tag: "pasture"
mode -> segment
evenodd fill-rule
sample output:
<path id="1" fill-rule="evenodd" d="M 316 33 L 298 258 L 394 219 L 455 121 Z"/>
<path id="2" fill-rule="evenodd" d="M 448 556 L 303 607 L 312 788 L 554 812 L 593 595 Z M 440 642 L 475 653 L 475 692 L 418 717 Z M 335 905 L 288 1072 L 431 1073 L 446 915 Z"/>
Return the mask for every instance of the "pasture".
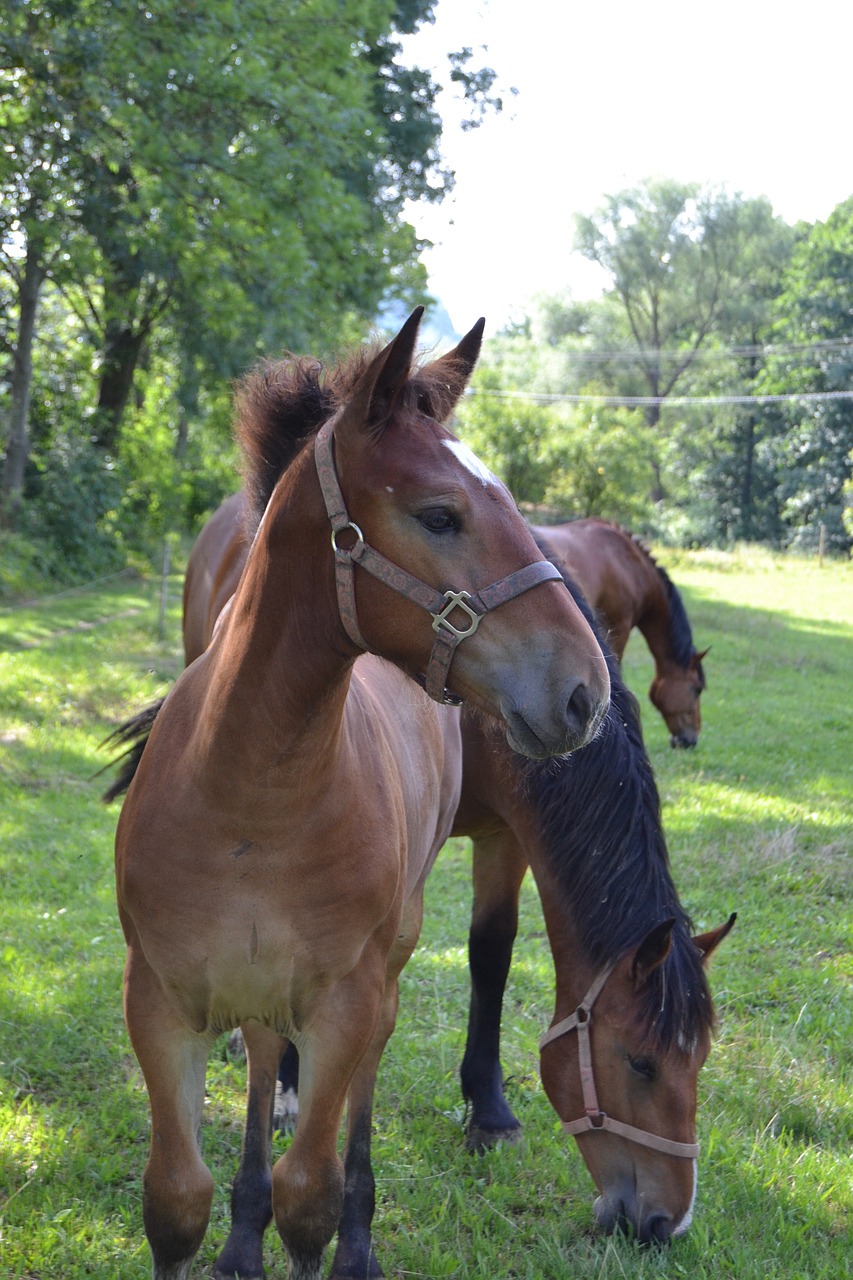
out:
<path id="1" fill-rule="evenodd" d="M 699 929 L 713 927 L 736 909 L 739 923 L 711 964 L 720 1034 L 699 1082 L 700 1183 L 693 1227 L 667 1250 L 641 1252 L 629 1241 L 592 1235 L 592 1182 L 571 1140 L 564 1138 L 539 1082 L 536 1043 L 551 1017 L 551 966 L 535 892 L 528 878 L 504 1017 L 503 1058 L 511 1104 L 525 1127 L 525 1144 L 473 1158 L 464 1151 L 458 1073 L 467 1013 L 468 845 L 450 841 L 429 881 L 422 942 L 402 977 L 400 1018 L 381 1069 L 375 1117 L 376 1247 L 388 1277 L 511 1277 L 515 1280 L 688 1276 L 697 1280 L 835 1280 L 853 1274 L 851 1065 L 853 1029 L 850 855 L 853 851 L 852 564 L 813 563 L 748 551 L 660 556 L 684 596 L 697 645 L 710 645 L 701 742 L 695 751 L 672 752 L 665 727 L 646 699 L 652 664 L 639 636 L 631 638 L 624 674 L 642 702 L 646 741 L 656 770 L 676 884 Z M 116 721 L 166 691 L 180 669 L 180 579 L 173 579 L 166 640 L 157 640 L 159 583 L 122 579 L 0 613 L 0 1276 L 4 1280 L 144 1280 L 150 1264 L 139 1211 L 149 1109 L 121 1017 L 122 940 L 113 899 L 112 840 L 118 808 L 98 801 L 106 780 L 91 777 L 105 762 L 97 744 Z M 245 1070 L 230 1060 L 223 1040 L 210 1061 L 202 1147 L 217 1183 L 212 1220 L 195 1272 L 202 1276 L 227 1234 L 228 1191 L 239 1148 Z M 270 1280 L 285 1277 L 283 1255 L 271 1231 L 265 1255 Z"/>

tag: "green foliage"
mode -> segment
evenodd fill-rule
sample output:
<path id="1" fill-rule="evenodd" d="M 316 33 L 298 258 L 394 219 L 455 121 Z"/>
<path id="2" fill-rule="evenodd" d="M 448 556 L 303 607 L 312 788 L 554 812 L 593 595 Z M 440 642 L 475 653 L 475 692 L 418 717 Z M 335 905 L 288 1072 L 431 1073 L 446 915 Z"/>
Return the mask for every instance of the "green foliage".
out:
<path id="1" fill-rule="evenodd" d="M 842 1280 L 850 1276 L 851 950 L 851 725 L 845 702 L 852 629 L 850 564 L 817 564 L 746 549 L 736 552 L 668 555 L 662 560 L 684 594 L 697 643 L 710 646 L 701 743 L 694 752 L 675 752 L 645 696 L 653 670 L 641 638 L 632 638 L 625 656 L 626 677 L 642 703 L 646 739 L 660 788 L 674 880 L 699 929 L 714 926 L 738 909 L 738 925 L 713 960 L 710 976 L 721 1024 L 699 1085 L 699 1182 L 694 1224 L 666 1250 L 640 1250 L 624 1237 L 600 1238 L 591 1233 L 592 1182 L 574 1144 L 563 1136 L 539 1081 L 536 1044 L 553 1011 L 553 973 L 538 899 L 528 877 L 503 1021 L 503 1061 L 510 1099 L 525 1128 L 525 1143 L 475 1158 L 463 1150 L 458 1066 L 464 1041 L 468 983 L 465 945 L 470 915 L 470 853 L 466 841 L 449 841 L 428 880 L 422 941 L 402 977 L 399 1021 L 380 1068 L 372 1146 L 378 1191 L 374 1236 L 387 1276 L 507 1277 L 520 1280 Z M 180 579 L 171 582 L 167 640 L 156 641 L 159 584 L 126 580 L 0 615 L 0 963 L 0 1243 L 2 1276 L 147 1280 L 151 1266 L 141 1221 L 141 1179 L 148 1145 L 146 1093 L 123 1027 L 121 1004 L 122 939 L 115 908 L 112 847 L 117 811 L 100 805 L 100 741 L 114 722 L 167 691 L 180 669 Z M 202 1145 L 216 1182 L 213 1218 L 195 1272 L 208 1270 L 227 1231 L 228 1191 L 239 1153 L 246 1071 L 218 1043 L 208 1066 Z M 273 1229 L 263 1259 L 271 1280 L 284 1280 L 287 1268 Z M 285 1152 L 290 1139 L 276 1135 L 275 1155 Z"/>
<path id="2" fill-rule="evenodd" d="M 458 432 L 483 460 L 509 487 L 517 501 L 531 508 L 545 508 L 555 518 L 565 519 L 598 514 L 642 525 L 649 511 L 647 495 L 653 475 L 645 460 L 651 445 L 641 414 L 622 409 L 590 410 L 581 406 L 568 410 L 515 397 L 511 390 L 501 390 L 499 372 L 487 365 L 476 374 L 471 392 L 459 409 Z"/>
<path id="3" fill-rule="evenodd" d="M 10 1 L 0 28 L 0 294 L 10 302 L 0 361 L 16 372 L 2 414 L 10 423 L 0 516 L 13 522 L 28 458 L 45 475 L 57 467 L 50 451 L 98 445 L 123 477 L 124 496 L 116 511 L 117 546 L 159 538 L 170 516 L 201 513 L 224 487 L 223 467 L 205 439 L 216 440 L 229 384 L 261 355 L 277 355 L 282 347 L 322 355 L 364 335 L 385 296 L 419 301 L 426 286 L 413 228 L 401 217 L 404 200 L 441 198 L 453 179 L 441 166 L 437 86 L 430 73 L 405 65 L 398 36 L 432 20 L 433 0 L 307 0 L 285 7 L 266 0 L 213 0 L 204 6 L 155 0 L 145 5 Z M 451 68 L 473 106 L 498 107 L 490 94 L 494 73 L 470 67 L 470 50 L 456 54 Z M 203 467 L 200 483 L 188 486 L 164 433 L 177 455 Z M 152 439 L 151 475 L 144 475 L 143 452 L 133 447 L 139 429 Z M 154 397 L 167 414 L 155 429 L 143 408 Z M 37 392 L 52 380 L 54 395 L 42 402 Z M 200 420 L 215 405 L 213 424 Z"/>
<path id="4" fill-rule="evenodd" d="M 650 494 L 655 473 L 649 462 L 655 444 L 640 412 L 622 408 L 576 406 L 560 435 L 558 456 L 559 466 L 554 468 L 545 489 L 544 502 L 567 519 L 596 516 L 618 521 L 637 529 L 646 528 L 651 512 Z"/>
<path id="5" fill-rule="evenodd" d="M 670 181 L 654 181 L 610 197 L 601 209 L 576 221 L 579 250 L 607 270 L 613 286 L 598 300 L 578 302 L 562 294 L 543 298 L 527 321 L 488 344 L 483 362 L 494 367 L 501 393 L 517 414 L 515 437 L 496 410 L 481 414 L 476 439 L 501 475 L 531 474 L 531 456 L 539 466 L 537 497 L 575 515 L 591 510 L 682 545 L 728 545 L 745 538 L 814 551 L 823 526 L 830 549 L 849 551 L 853 521 L 847 512 L 853 442 L 851 333 L 853 329 L 853 197 L 838 207 L 824 225 L 790 227 L 774 215 L 768 202 Z M 537 439 L 526 443 L 525 401 L 548 406 L 547 450 Z M 640 431 L 635 417 L 616 418 L 607 400 L 642 405 L 649 431 Z M 546 500 L 542 469 L 554 472 Z"/>
<path id="6" fill-rule="evenodd" d="M 41 570 L 57 582 L 77 582 L 115 570 L 124 563 L 122 549 L 110 527 L 109 516 L 119 500 L 120 480 L 110 459 L 89 444 L 73 437 L 54 440 L 52 449 L 31 485 L 31 499 L 25 504 L 21 532 L 41 550 L 37 557 Z"/>
<path id="7" fill-rule="evenodd" d="M 771 360 L 763 385 L 768 391 L 815 394 L 822 399 L 794 401 L 778 416 L 774 450 L 782 516 L 788 540 L 794 545 L 815 548 L 821 523 L 825 526 L 828 546 L 847 551 L 852 541 L 845 525 L 845 487 L 850 480 L 853 443 L 853 402 L 848 396 L 853 380 L 853 352 L 850 345 L 853 320 L 853 196 L 800 240 L 785 274 L 778 302 L 775 337 L 793 347 L 791 354 L 783 352 Z M 796 349 L 805 345 L 805 355 Z"/>

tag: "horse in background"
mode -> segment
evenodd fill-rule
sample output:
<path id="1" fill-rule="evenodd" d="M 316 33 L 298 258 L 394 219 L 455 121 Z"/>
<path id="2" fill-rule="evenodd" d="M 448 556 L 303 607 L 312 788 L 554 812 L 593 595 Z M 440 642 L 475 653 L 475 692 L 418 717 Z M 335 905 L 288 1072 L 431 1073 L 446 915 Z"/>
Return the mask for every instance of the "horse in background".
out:
<path id="1" fill-rule="evenodd" d="M 468 1106 L 467 1144 L 477 1152 L 520 1135 L 520 1125 L 504 1097 L 500 1050 L 501 1009 L 518 921 L 519 892 L 527 867 L 531 867 L 541 901 L 555 969 L 555 1008 L 551 1025 L 540 1041 L 540 1067 L 544 1088 L 567 1133 L 574 1135 L 599 1193 L 594 1206 L 597 1225 L 606 1231 L 627 1225 L 641 1242 L 662 1242 L 685 1231 L 691 1220 L 697 1181 L 696 1107 L 698 1074 L 708 1054 L 715 1015 L 705 972 L 707 960 L 734 924 L 734 915 L 720 928 L 696 936 L 672 880 L 655 781 L 643 741 L 636 700 L 622 681 L 618 664 L 600 635 L 610 668 L 611 704 L 600 733 L 581 750 L 541 767 L 506 750 L 489 724 L 474 712 L 463 710 L 463 787 L 452 831 L 473 841 L 473 906 L 469 942 L 471 1001 L 460 1083 Z M 586 608 L 582 594 L 564 571 L 565 582 L 579 607 Z"/>
<path id="2" fill-rule="evenodd" d="M 552 526 L 533 526 L 534 535 L 546 543 L 558 563 L 566 567 L 601 620 L 614 655 L 621 662 L 632 628 L 637 627 L 644 637 L 655 662 L 655 674 L 648 695 L 670 730 L 670 742 L 673 747 L 695 747 L 701 729 L 700 696 L 706 685 L 702 662 L 708 651 L 696 651 L 689 621 L 680 593 L 662 567 L 658 565 L 639 539 L 619 526 L 595 517 Z"/>
<path id="3" fill-rule="evenodd" d="M 234 1188 L 235 1223 L 248 1213 L 251 1230 L 233 1230 L 213 1272 L 220 1277 L 263 1275 L 260 1236 L 273 1216 L 297 1280 L 319 1280 L 325 1247 L 338 1230 L 332 1275 L 381 1276 L 371 1243 L 374 1196 L 370 1135 L 376 1071 L 396 1016 L 398 977 L 420 934 L 424 880 L 454 818 L 462 775 L 459 713 L 444 704 L 465 701 L 501 721 L 515 751 L 542 757 L 575 749 L 595 734 L 607 709 L 610 677 L 588 623 L 541 554 L 507 490 L 444 427 L 478 357 L 482 321 L 449 354 L 419 369 L 413 362 L 421 308 L 385 348 L 365 351 L 325 372 L 311 359 L 272 363 L 247 380 L 238 397 L 238 424 L 256 521 L 235 592 L 203 653 L 184 671 L 165 700 L 117 731 L 130 750 L 123 776 L 108 795 L 128 787 L 116 834 L 117 897 L 126 943 L 125 1018 L 150 1096 L 151 1144 L 143 1182 L 143 1214 L 156 1280 L 186 1280 L 208 1224 L 214 1184 L 198 1148 L 207 1054 L 219 1033 L 239 1025 L 247 1048 L 249 1083 L 243 1172 Z M 291 1147 L 270 1170 L 270 1133 L 276 1068 L 289 1041 L 298 1047 L 302 1069 L 299 1125 Z M 344 1161 L 336 1153 L 344 1102 L 348 1103 Z"/>

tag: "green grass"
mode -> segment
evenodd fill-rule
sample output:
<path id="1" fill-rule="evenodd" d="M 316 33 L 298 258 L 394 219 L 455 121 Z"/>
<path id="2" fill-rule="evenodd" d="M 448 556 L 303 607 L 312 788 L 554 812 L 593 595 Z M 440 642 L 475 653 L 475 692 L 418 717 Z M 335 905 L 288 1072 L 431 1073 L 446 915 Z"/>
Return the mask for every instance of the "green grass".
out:
<path id="1" fill-rule="evenodd" d="M 652 664 L 639 637 L 631 639 L 625 673 L 643 703 L 646 737 L 659 782 L 676 883 L 699 928 L 712 927 L 737 909 L 738 926 L 715 957 L 712 974 L 721 1032 L 701 1079 L 699 1135 L 703 1149 L 695 1222 L 689 1233 L 661 1254 L 591 1233 L 592 1183 L 574 1146 L 564 1138 L 538 1081 L 536 1041 L 551 1015 L 552 975 L 535 889 L 525 882 L 521 929 L 504 1018 L 504 1061 L 510 1098 L 525 1127 L 525 1144 L 474 1159 L 464 1152 L 457 1072 L 464 1039 L 467 998 L 466 934 L 470 903 L 467 842 L 449 842 L 429 883 L 422 944 L 403 976 L 400 1020 L 383 1065 L 376 1110 L 377 1248 L 387 1276 L 587 1280 L 658 1277 L 716 1280 L 833 1280 L 853 1274 L 851 1139 L 851 850 L 853 846 L 853 715 L 851 711 L 853 566 L 782 559 L 748 550 L 661 557 L 684 594 L 698 645 L 709 645 L 702 740 L 696 752 L 673 752 L 664 725 L 646 699 Z M 143 1280 L 150 1272 L 140 1213 L 141 1175 L 147 1149 L 147 1103 L 120 1014 L 123 947 L 114 904 L 111 845 L 117 810 L 101 806 L 98 741 L 119 718 L 164 692 L 180 669 L 178 581 L 174 579 L 166 642 L 157 640 L 158 586 L 126 578 L 0 614 L 0 1274 L 3 1280 Z M 245 1073 L 220 1044 L 211 1059 L 203 1146 L 217 1182 L 213 1218 L 195 1273 L 202 1276 L 225 1239 L 229 1185 L 239 1149 Z M 272 1232 L 265 1251 L 271 1280 L 287 1274 Z"/>

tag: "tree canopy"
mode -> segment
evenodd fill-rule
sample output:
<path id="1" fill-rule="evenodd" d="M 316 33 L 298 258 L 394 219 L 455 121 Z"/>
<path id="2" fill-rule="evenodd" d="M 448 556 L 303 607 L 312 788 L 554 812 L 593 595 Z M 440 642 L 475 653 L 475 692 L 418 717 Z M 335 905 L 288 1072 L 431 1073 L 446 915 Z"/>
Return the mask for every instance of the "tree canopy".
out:
<path id="1" fill-rule="evenodd" d="M 211 397 L 226 398 L 228 382 L 261 354 L 288 348 L 324 352 L 363 333 L 385 296 L 421 299 L 426 283 L 414 230 L 400 217 L 404 200 L 440 198 L 453 182 L 440 155 L 441 123 L 434 104 L 438 86 L 428 72 L 402 63 L 399 37 L 432 20 L 433 0 L 300 0 L 284 6 L 267 0 L 156 0 L 95 5 L 89 0 L 4 0 L 0 39 L 0 118 L 5 142 L 0 160 L 0 286 L 9 302 L 2 347 L 9 389 L 0 406 L 5 448 L 0 517 L 16 526 L 22 502 L 42 488 L 58 451 L 99 450 L 88 469 L 120 467 L 129 404 L 139 419 L 145 394 L 155 395 L 172 420 L 173 444 L 179 454 L 211 415 Z M 495 73 L 472 65 L 470 49 L 453 53 L 450 72 L 477 111 L 488 99 Z M 78 395 L 71 405 L 57 387 L 57 359 Z M 52 413 L 46 384 L 52 381 L 60 412 Z"/>
<path id="2" fill-rule="evenodd" d="M 497 463 L 513 441 L 506 418 L 533 419 L 517 456 L 503 458 L 504 471 L 514 475 L 522 459 L 523 501 L 552 508 L 564 518 L 592 513 L 625 521 L 649 535 L 700 543 L 758 538 L 778 545 L 815 546 L 822 526 L 829 547 L 849 548 L 849 513 L 853 409 L 851 390 L 853 327 L 853 203 L 846 201 L 823 224 L 791 227 L 774 214 L 768 201 L 666 180 L 655 180 L 609 197 L 596 212 L 576 218 L 577 248 L 604 268 L 611 282 L 599 299 L 580 302 L 562 294 L 544 298 L 526 324 L 488 345 L 472 389 L 478 407 L 463 406 L 462 422 Z M 539 435 L 548 440 L 531 458 L 530 439 Z"/>

